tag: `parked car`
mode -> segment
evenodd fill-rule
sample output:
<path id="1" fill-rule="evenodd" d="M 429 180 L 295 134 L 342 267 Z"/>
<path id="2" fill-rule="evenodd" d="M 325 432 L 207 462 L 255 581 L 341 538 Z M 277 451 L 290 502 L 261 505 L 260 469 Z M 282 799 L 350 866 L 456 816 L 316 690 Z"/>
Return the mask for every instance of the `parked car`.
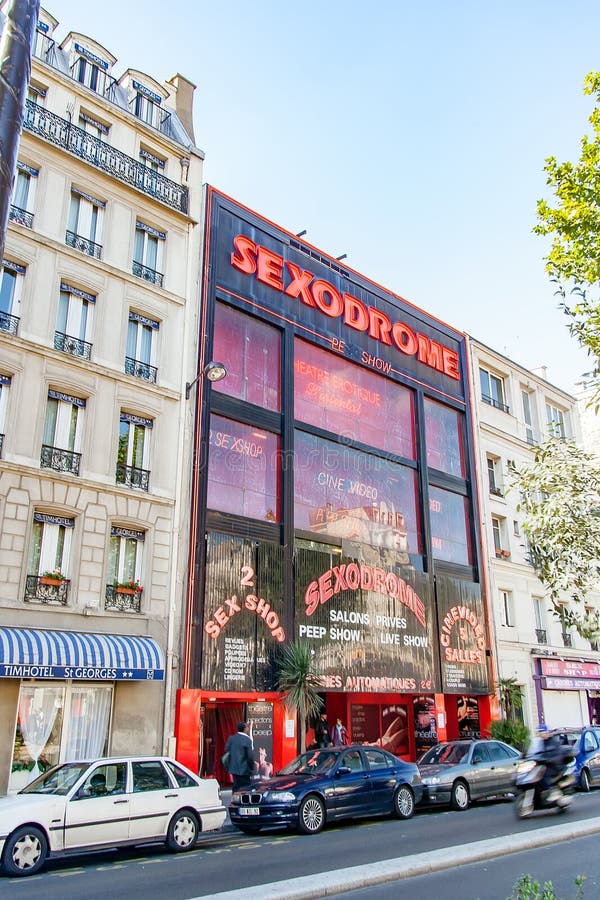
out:
<path id="1" fill-rule="evenodd" d="M 393 814 L 402 819 L 407 819 L 413 815 L 415 804 L 421 801 L 423 790 L 417 765 L 400 760 L 382 749 L 361 745 L 313 750 L 300 755 L 274 777 L 233 793 L 229 810 L 230 819 L 240 830 L 248 834 L 255 834 L 267 826 L 284 826 L 296 828 L 302 833 L 313 834 L 320 832 L 326 823 L 348 817 Z"/>
<path id="2" fill-rule="evenodd" d="M 448 804 L 455 810 L 466 810 L 472 801 L 497 796 L 511 794 L 513 782 L 521 756 L 518 750 L 500 741 L 488 740 L 458 740 L 436 744 L 417 761 L 425 789 L 424 803 L 439 805 Z"/>
<path id="3" fill-rule="evenodd" d="M 600 785 L 600 727 L 588 726 L 583 728 L 559 729 L 559 733 L 566 743 L 572 747 L 575 758 L 569 771 L 575 779 L 576 785 L 581 791 L 588 792 L 592 786 Z"/>
<path id="4" fill-rule="evenodd" d="M 105 849 L 119 846 L 164 841 L 172 852 L 189 851 L 195 844 L 200 832 L 220 829 L 226 817 L 226 811 L 221 802 L 219 786 L 215 779 L 200 779 L 179 763 L 164 757 L 140 757 L 136 758 L 105 758 L 92 761 L 69 762 L 50 768 L 18 793 L 0 798 L 0 860 L 3 871 L 10 876 L 32 875 L 39 871 L 48 857 L 62 855 L 82 849 Z"/>

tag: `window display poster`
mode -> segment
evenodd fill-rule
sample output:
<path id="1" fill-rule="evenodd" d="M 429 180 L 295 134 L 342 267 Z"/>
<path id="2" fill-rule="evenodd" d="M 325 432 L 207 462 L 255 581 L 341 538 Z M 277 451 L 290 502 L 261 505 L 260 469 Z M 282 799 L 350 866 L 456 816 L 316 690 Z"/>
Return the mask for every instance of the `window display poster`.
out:
<path id="1" fill-rule="evenodd" d="M 439 639 L 443 692 L 453 694 L 488 694 L 489 680 L 487 657 L 487 624 L 485 620 L 481 588 L 479 584 L 437 574 L 435 585 L 437 597 Z"/>
<path id="2" fill-rule="evenodd" d="M 254 776 L 259 779 L 265 779 L 273 777 L 273 703 L 265 701 L 247 702 L 246 717 L 249 724 L 249 733 L 254 743 Z"/>
<path id="3" fill-rule="evenodd" d="M 403 704 L 351 704 L 351 737 L 353 743 L 357 743 L 378 746 L 396 755 L 400 756 L 409 753 L 407 720 L 407 707 Z"/>
<path id="4" fill-rule="evenodd" d="M 430 748 L 438 742 L 435 713 L 435 700 L 433 696 L 420 695 L 413 698 L 414 727 L 415 741 L 415 750 L 417 759 Z"/>
<path id="5" fill-rule="evenodd" d="M 459 737 L 462 739 L 478 739 L 481 737 L 480 726 L 478 702 L 477 697 L 467 696 L 459 696 L 457 699 L 457 713 Z"/>
<path id="6" fill-rule="evenodd" d="M 378 704 L 351 704 L 351 715 L 350 732 L 353 743 L 364 744 L 374 744 L 380 738 L 380 717 Z"/>

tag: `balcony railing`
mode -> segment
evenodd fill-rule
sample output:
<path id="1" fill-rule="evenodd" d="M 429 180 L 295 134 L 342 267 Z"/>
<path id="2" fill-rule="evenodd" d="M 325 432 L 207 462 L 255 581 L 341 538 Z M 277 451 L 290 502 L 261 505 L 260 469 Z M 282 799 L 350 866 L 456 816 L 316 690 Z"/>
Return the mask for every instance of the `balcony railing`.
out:
<path id="1" fill-rule="evenodd" d="M 562 634 L 562 638 L 564 647 L 569 648 L 573 647 L 572 640 L 572 636 L 570 633 L 564 632 Z"/>
<path id="2" fill-rule="evenodd" d="M 157 380 L 157 368 L 146 363 L 130 357 L 125 357 L 125 373 L 148 381 L 155 384 Z"/>
<path id="3" fill-rule="evenodd" d="M 67 245 L 79 251 L 97 259 L 101 259 L 102 251 L 102 246 L 85 237 L 68 230 L 67 229 L 65 241 Z"/>
<path id="4" fill-rule="evenodd" d="M 91 354 L 92 344 L 61 332 L 56 331 L 54 338 L 54 349 L 88 360 L 91 358 Z"/>
<path id="5" fill-rule="evenodd" d="M 14 335 L 17 335 L 19 321 L 20 321 L 19 317 L 0 311 L 0 329 Z"/>
<path id="6" fill-rule="evenodd" d="M 536 641 L 541 644 L 547 644 L 547 633 L 545 629 L 535 628 L 536 637 Z"/>
<path id="7" fill-rule="evenodd" d="M 31 229 L 33 226 L 34 214 L 26 210 L 13 205 L 11 205 L 9 211 L 9 220 L 17 223 Z"/>
<path id="8" fill-rule="evenodd" d="M 485 403 L 503 411 L 509 414 L 509 407 L 503 403 L 487 395 L 482 394 L 482 401 Z"/>
<path id="9" fill-rule="evenodd" d="M 93 166 L 105 172 L 124 183 L 183 213 L 188 212 L 188 189 L 167 178 L 161 172 L 153 172 L 153 178 L 149 179 L 146 167 L 136 160 L 46 109 L 30 100 L 26 100 L 24 128 L 52 144 L 68 151 Z"/>
<path id="10" fill-rule="evenodd" d="M 68 599 L 70 583 L 68 579 L 53 581 L 38 575 L 27 575 L 26 580 L 25 595 L 24 599 L 29 602 L 33 601 L 42 603 L 66 606 L 68 603 Z"/>
<path id="11" fill-rule="evenodd" d="M 42 468 L 49 468 L 59 472 L 70 473 L 68 474 L 79 475 L 81 455 L 82 454 L 42 444 L 40 464 Z"/>
<path id="12" fill-rule="evenodd" d="M 4 434 L 0 434 L 0 458 L 2 454 L 4 440 L 5 436 Z"/>
<path id="13" fill-rule="evenodd" d="M 132 273 L 136 276 L 156 285 L 162 287 L 163 283 L 163 274 L 134 260 L 132 264 Z"/>
<path id="14" fill-rule="evenodd" d="M 502 497 L 504 496 L 502 490 L 498 487 L 490 485 L 489 491 L 491 495 L 493 495 L 498 497 Z"/>
<path id="15" fill-rule="evenodd" d="M 117 588 L 112 585 L 106 585 L 105 600 L 105 609 L 113 611 L 141 613 L 142 592 Z"/>
<path id="16" fill-rule="evenodd" d="M 116 483 L 146 491 L 149 491 L 149 483 L 150 471 L 133 466 L 126 465 L 121 463 L 117 463 L 116 474 Z"/>

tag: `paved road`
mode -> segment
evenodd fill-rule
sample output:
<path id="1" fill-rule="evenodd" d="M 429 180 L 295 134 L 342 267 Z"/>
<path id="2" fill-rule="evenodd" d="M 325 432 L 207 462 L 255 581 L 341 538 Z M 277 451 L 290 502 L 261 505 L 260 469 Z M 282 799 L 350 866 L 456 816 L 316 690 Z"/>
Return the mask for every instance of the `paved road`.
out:
<path id="1" fill-rule="evenodd" d="M 159 847 L 92 855 L 50 862 L 46 870 L 30 879 L 0 879 L 0 895 L 9 889 L 11 900 L 118 900 L 188 900 L 193 897 L 209 897 L 219 893 L 291 879 L 310 874 L 429 852 L 455 845 L 465 845 L 518 832 L 526 842 L 528 833 L 569 821 L 574 822 L 600 817 L 600 794 L 600 790 L 587 795 L 577 795 L 572 809 L 563 817 L 545 813 L 523 822 L 516 821 L 510 802 L 478 805 L 465 812 L 422 811 L 409 821 L 386 819 L 341 824 L 327 829 L 318 836 L 272 833 L 250 838 L 238 833 L 231 833 L 205 838 L 199 848 L 190 853 L 172 856 Z"/>

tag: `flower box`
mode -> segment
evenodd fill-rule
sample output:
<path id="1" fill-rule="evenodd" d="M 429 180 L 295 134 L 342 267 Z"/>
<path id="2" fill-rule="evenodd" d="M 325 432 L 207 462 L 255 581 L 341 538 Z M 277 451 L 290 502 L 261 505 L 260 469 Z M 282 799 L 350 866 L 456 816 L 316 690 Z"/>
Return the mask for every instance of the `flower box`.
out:
<path id="1" fill-rule="evenodd" d="M 60 586 L 60 585 L 64 579 L 57 577 L 44 576 L 40 576 L 39 582 L 41 585 L 52 586 Z"/>
<path id="2" fill-rule="evenodd" d="M 115 589 L 116 593 L 131 595 L 133 595 L 138 592 L 136 589 L 128 587 L 121 586 L 117 586 Z"/>

